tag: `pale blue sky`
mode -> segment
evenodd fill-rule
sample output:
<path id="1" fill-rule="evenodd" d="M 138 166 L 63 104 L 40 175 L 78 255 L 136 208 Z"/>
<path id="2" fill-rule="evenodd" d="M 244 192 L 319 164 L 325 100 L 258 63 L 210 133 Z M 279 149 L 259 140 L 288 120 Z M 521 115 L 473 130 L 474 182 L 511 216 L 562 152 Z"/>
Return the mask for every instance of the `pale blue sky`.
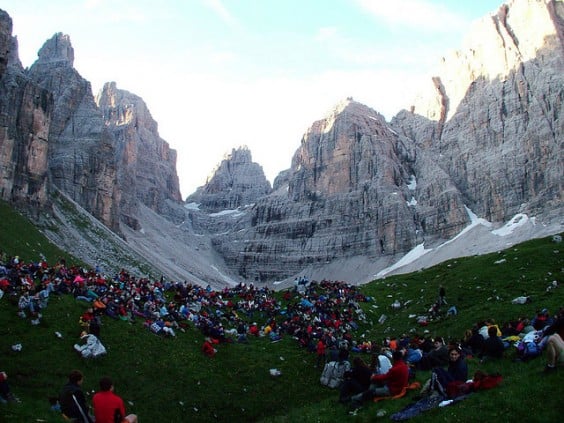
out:
<path id="1" fill-rule="evenodd" d="M 341 100 L 350 96 L 380 112 L 389 120 L 402 108 L 409 106 L 419 80 L 428 75 L 444 54 L 459 47 L 472 21 L 497 10 L 502 0 L 110 0 L 3 0 L 0 6 L 12 16 L 23 66 L 31 66 L 44 42 L 58 31 L 70 35 L 75 52 L 75 67 L 83 77 L 92 83 L 94 94 L 108 81 L 143 98 L 159 126 L 160 135 L 178 152 L 177 166 L 183 198 L 193 192 L 231 149 L 240 145 L 249 145 L 255 161 L 262 165 L 269 180 L 288 167 L 306 129 Z"/>

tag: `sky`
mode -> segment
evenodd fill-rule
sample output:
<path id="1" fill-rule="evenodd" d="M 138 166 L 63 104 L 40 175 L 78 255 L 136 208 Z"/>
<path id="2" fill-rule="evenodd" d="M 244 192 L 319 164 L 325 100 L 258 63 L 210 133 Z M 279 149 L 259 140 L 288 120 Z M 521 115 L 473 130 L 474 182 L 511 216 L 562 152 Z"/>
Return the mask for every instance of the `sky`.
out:
<path id="1" fill-rule="evenodd" d="M 459 47 L 472 22 L 497 10 L 503 0 L 90 0 L 2 0 L 1 6 L 13 19 L 13 35 L 18 38 L 20 60 L 25 68 L 31 66 L 44 42 L 59 32 L 69 35 L 75 52 L 74 67 L 92 86 L 94 96 L 108 82 L 115 81 L 117 87 L 142 97 L 158 124 L 159 134 L 178 153 L 177 168 L 183 198 L 195 191 L 234 147 L 249 146 L 254 161 L 260 164 L 271 184 L 279 172 L 288 168 L 304 134 L 314 121 L 324 118 L 337 103 L 349 96 L 381 113 L 388 121 L 403 108 L 408 108 L 418 86 L 429 77 L 442 56 Z"/>

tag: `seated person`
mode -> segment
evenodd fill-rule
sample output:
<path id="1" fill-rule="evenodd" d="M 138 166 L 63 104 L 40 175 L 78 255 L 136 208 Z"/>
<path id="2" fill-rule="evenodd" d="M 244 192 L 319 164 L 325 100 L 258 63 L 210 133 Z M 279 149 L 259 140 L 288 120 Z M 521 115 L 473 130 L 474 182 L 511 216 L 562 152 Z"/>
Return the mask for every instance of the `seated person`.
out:
<path id="1" fill-rule="evenodd" d="M 424 354 L 420 361 L 417 363 L 417 368 L 423 370 L 431 370 L 432 368 L 447 365 L 449 360 L 448 353 L 448 349 L 444 342 L 443 338 L 438 337 L 433 340 L 433 347 L 428 353 Z"/>
<path id="2" fill-rule="evenodd" d="M 478 357 L 483 361 L 487 358 L 502 358 L 504 353 L 505 347 L 502 340 L 498 335 L 498 328 L 495 326 L 490 326 L 488 329 L 488 338 L 484 340 L 482 351 L 479 353 Z"/>
<path id="3" fill-rule="evenodd" d="M 75 344 L 74 349 L 84 358 L 95 358 L 102 355 L 106 354 L 106 349 L 104 346 L 96 336 L 92 334 L 89 334 L 83 331 L 80 338 L 81 340 L 87 342 L 83 344 Z"/>
<path id="4" fill-rule="evenodd" d="M 378 375 L 379 374 L 371 376 L 371 384 L 368 390 L 351 397 L 353 410 L 359 408 L 364 401 L 372 399 L 376 397 L 394 396 L 400 394 L 404 388 L 408 385 L 409 373 L 409 369 L 403 358 L 403 353 L 399 350 L 393 352 L 392 358 L 393 360 L 393 365 L 387 373 Z"/>
<path id="5" fill-rule="evenodd" d="M 18 398 L 14 396 L 10 389 L 10 387 L 7 381 L 8 377 L 6 373 L 2 371 L 0 374 L 0 403 L 15 402 L 21 402 Z"/>
<path id="6" fill-rule="evenodd" d="M 353 364 L 351 370 L 345 372 L 344 380 L 340 387 L 339 401 L 345 403 L 349 401 L 352 396 L 363 392 L 369 389 L 372 371 L 368 365 L 359 357 L 354 357 Z"/>
<path id="7" fill-rule="evenodd" d="M 18 314 L 22 317 L 26 317 L 26 313 L 24 312 L 29 311 L 32 315 L 35 313 L 34 304 L 31 297 L 30 296 L 29 290 L 26 289 L 20 297 L 18 301 L 18 306 L 19 312 Z"/>
<path id="8" fill-rule="evenodd" d="M 422 389 L 421 393 L 425 395 L 436 391 L 445 396 L 447 396 L 447 388 L 450 382 L 466 382 L 468 378 L 468 367 L 460 348 L 456 346 L 451 346 L 449 349 L 449 363 L 447 368 L 438 367 L 433 369 L 431 379 Z"/>
<path id="9" fill-rule="evenodd" d="M 137 423 L 138 420 L 137 415 L 133 414 L 126 415 L 124 403 L 122 398 L 114 393 L 114 386 L 110 377 L 104 377 L 99 381 L 100 391 L 95 394 L 92 399 L 96 423 L 113 423 L 117 422 L 124 423 Z"/>
<path id="10" fill-rule="evenodd" d="M 386 348 L 381 348 L 380 353 L 376 355 L 376 354 L 372 356 L 372 360 L 371 367 L 374 374 L 384 374 L 388 372 L 392 366 L 388 353 L 391 358 L 391 352 Z"/>
<path id="11" fill-rule="evenodd" d="M 557 366 L 564 366 L 564 318 L 560 317 L 550 328 L 550 332 L 554 332 L 550 334 L 546 343 L 547 359 L 547 363 L 544 370 L 547 373 L 556 371 Z"/>
<path id="12" fill-rule="evenodd" d="M 206 337 L 204 342 L 202 346 L 202 351 L 205 355 L 209 357 L 213 357 L 217 352 L 217 349 L 214 348 L 210 337 Z"/>
<path id="13" fill-rule="evenodd" d="M 484 340 L 483 336 L 479 333 L 479 329 L 476 325 L 472 329 L 468 329 L 465 333 L 464 337 L 461 342 L 462 347 L 466 355 L 477 355 L 482 351 L 483 347 Z"/>
<path id="14" fill-rule="evenodd" d="M 67 383 L 63 387 L 60 393 L 59 398 L 60 408 L 65 417 L 72 422 L 81 423 L 93 423 L 94 420 L 90 414 L 84 393 L 82 390 L 82 386 L 84 379 L 83 373 L 77 370 L 73 370 L 69 375 Z"/>

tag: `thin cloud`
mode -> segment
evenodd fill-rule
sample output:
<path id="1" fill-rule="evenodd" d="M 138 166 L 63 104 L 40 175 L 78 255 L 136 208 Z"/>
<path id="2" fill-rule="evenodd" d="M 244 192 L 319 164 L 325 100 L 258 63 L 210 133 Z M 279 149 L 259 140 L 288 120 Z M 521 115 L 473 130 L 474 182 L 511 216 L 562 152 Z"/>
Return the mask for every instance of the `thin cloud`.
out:
<path id="1" fill-rule="evenodd" d="M 98 7 L 102 4 L 103 0 L 85 0 L 84 3 L 84 7 L 87 9 L 94 9 Z"/>
<path id="2" fill-rule="evenodd" d="M 321 27 L 323 28 L 319 28 L 315 36 L 315 40 L 319 42 L 322 42 L 333 39 L 336 36 L 337 32 L 337 28 L 335 27 Z"/>
<path id="3" fill-rule="evenodd" d="M 203 0 L 203 3 L 208 7 L 215 13 L 229 26 L 233 28 L 239 28 L 240 24 L 234 16 L 224 5 L 221 0 Z"/>
<path id="4" fill-rule="evenodd" d="M 460 29 L 469 25 L 468 20 L 440 5 L 434 4 L 425 0 L 401 0 L 387 1 L 365 0 L 356 0 L 357 4 L 376 19 L 385 22 L 389 25 L 394 25 L 431 32 L 438 32 L 442 33 Z"/>

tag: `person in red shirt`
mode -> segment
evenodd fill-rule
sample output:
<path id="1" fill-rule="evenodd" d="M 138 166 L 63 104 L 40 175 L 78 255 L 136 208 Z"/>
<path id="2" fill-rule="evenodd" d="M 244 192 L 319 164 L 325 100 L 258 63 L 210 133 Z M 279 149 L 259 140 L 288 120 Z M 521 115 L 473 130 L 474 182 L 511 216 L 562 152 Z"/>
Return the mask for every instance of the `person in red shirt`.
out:
<path id="1" fill-rule="evenodd" d="M 323 339 L 320 338 L 316 346 L 317 360 L 316 367 L 318 367 L 325 364 L 326 346 L 323 340 Z"/>
<path id="2" fill-rule="evenodd" d="M 100 391 L 93 396 L 92 401 L 96 423 L 113 423 L 119 421 L 123 423 L 137 423 L 139 418 L 134 414 L 126 415 L 123 399 L 115 394 L 112 380 L 108 377 L 102 377 L 99 383 L 100 387 Z"/>
<path id="3" fill-rule="evenodd" d="M 213 357 L 217 352 L 217 350 L 213 347 L 211 339 L 212 338 L 206 337 L 204 342 L 202 346 L 202 351 L 205 355 L 209 357 Z"/>
<path id="4" fill-rule="evenodd" d="M 399 395 L 408 384 L 409 374 L 409 369 L 403 358 L 403 352 L 399 350 L 395 350 L 392 356 L 393 360 L 393 364 L 389 371 L 384 374 L 378 374 L 372 375 L 369 389 L 351 398 L 352 402 L 351 405 L 353 409 L 360 408 L 362 402 L 372 399 L 375 397 L 392 396 Z"/>

